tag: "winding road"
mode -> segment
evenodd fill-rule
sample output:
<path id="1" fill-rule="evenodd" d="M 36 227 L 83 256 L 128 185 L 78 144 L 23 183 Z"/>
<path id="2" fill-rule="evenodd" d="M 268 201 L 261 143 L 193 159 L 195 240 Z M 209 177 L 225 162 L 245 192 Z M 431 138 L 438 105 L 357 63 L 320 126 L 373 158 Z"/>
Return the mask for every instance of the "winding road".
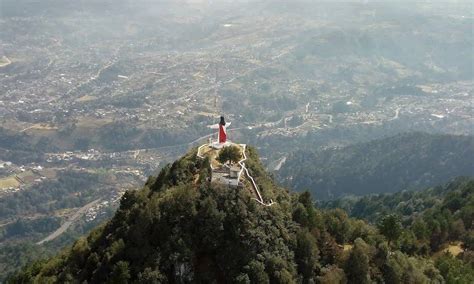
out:
<path id="1" fill-rule="evenodd" d="M 284 163 L 286 162 L 287 157 L 285 156 L 283 157 L 279 160 L 277 165 L 275 166 L 274 171 L 279 171 Z"/>
<path id="2" fill-rule="evenodd" d="M 76 211 L 72 217 L 71 217 L 55 231 L 48 236 L 35 244 L 40 245 L 44 243 L 52 240 L 56 238 L 66 231 L 74 222 L 84 214 L 86 213 L 88 209 L 89 209 L 99 202 L 102 198 L 99 198 L 85 205 Z"/>
<path id="3" fill-rule="evenodd" d="M 393 120 L 395 120 L 399 118 L 399 116 L 401 108 L 399 107 L 395 110 L 395 114 L 394 117 L 390 119 L 390 121 Z"/>

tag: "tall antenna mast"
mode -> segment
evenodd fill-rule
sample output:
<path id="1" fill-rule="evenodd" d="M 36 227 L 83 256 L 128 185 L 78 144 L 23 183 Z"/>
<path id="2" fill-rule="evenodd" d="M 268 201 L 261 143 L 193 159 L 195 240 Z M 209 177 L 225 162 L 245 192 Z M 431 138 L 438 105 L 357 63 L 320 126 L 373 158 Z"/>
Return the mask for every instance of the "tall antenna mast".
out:
<path id="1" fill-rule="evenodd" d="M 214 107 L 216 114 L 219 114 L 218 105 L 218 90 L 219 86 L 218 69 L 218 62 L 216 62 L 215 67 L 215 80 L 214 97 Z"/>

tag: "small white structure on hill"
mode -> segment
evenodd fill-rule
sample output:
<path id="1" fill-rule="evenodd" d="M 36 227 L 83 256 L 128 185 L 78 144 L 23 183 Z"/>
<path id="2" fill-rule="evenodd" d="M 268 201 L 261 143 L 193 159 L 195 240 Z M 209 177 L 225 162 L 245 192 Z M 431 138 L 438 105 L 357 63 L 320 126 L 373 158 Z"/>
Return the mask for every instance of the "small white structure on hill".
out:
<path id="1" fill-rule="evenodd" d="M 253 199 L 263 206 L 271 206 L 275 203 L 270 198 L 270 202 L 264 202 L 264 201 L 257 184 L 249 172 L 245 165 L 247 158 L 245 151 L 246 151 L 246 144 L 236 144 L 227 140 L 227 133 L 226 128 L 231 124 L 225 122 L 223 116 L 222 116 L 219 124 L 209 126 L 208 128 L 219 129 L 216 141 L 210 138 L 208 144 L 204 144 L 198 147 L 197 156 L 202 159 L 206 157 L 211 158 L 211 182 L 215 182 L 220 184 L 227 185 L 234 188 L 245 188 L 241 180 L 243 172 L 244 174 L 243 178 L 248 177 L 248 182 L 250 182 L 254 197 Z M 240 148 L 242 156 L 238 163 L 231 165 L 226 164 L 214 166 L 212 160 L 216 158 L 216 152 L 219 153 L 221 149 L 228 146 L 235 146 Z"/>
<path id="2" fill-rule="evenodd" d="M 212 169 L 211 180 L 211 182 L 215 182 L 233 187 L 238 187 L 243 185 L 240 181 L 240 175 L 242 171 L 240 167 L 234 166 L 223 165 L 222 167 L 214 169 Z"/>

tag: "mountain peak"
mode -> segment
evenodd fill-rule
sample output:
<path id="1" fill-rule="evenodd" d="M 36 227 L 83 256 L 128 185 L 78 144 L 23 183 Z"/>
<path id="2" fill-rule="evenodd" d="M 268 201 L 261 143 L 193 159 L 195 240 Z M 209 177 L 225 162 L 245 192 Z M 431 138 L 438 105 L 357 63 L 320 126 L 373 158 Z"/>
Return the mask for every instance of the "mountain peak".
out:
<path id="1" fill-rule="evenodd" d="M 107 223 L 97 228 L 88 236 L 77 241 L 70 251 L 44 263 L 36 276 L 39 281 L 53 280 L 61 282 L 74 279 L 96 282 L 131 280 L 144 281 L 149 278 L 160 282 L 166 279 L 180 282 L 193 281 L 208 281 L 212 279 L 234 279 L 246 271 L 253 277 L 271 277 L 265 270 L 268 260 L 278 266 L 278 272 L 290 277 L 296 275 L 291 244 L 297 225 L 293 222 L 289 204 L 291 200 L 288 192 L 277 187 L 265 172 L 254 148 L 240 145 L 242 157 L 237 163 L 240 173 L 247 172 L 252 181 L 242 178 L 238 187 L 211 180 L 213 172 L 229 164 L 218 164 L 216 154 L 226 148 L 201 153 L 202 148 L 194 149 L 170 165 L 165 166 L 157 177 L 150 177 L 142 189 L 126 192 L 114 217 Z M 262 206 L 258 194 L 267 200 L 276 200 L 272 206 Z M 253 182 L 259 190 L 256 194 Z"/>
<path id="2" fill-rule="evenodd" d="M 37 262 L 12 277 L 10 283 L 63 283 L 67 282 L 108 283 L 312 283 L 347 283 L 364 283 L 371 279 L 417 279 L 417 282 L 438 282 L 448 275 L 436 269 L 428 258 L 412 258 L 413 250 L 425 251 L 430 245 L 435 253 L 448 238 L 460 237 L 463 233 L 446 233 L 444 238 L 426 238 L 429 245 L 406 244 L 405 236 L 401 236 L 402 248 L 391 252 L 386 240 L 388 232 L 380 231 L 361 220 L 352 219 L 341 209 L 321 211 L 314 207 L 309 193 L 293 194 L 275 185 L 273 181 L 266 173 L 253 147 L 230 145 L 219 150 L 195 148 L 178 160 L 162 169 L 157 177 L 150 177 L 142 189 L 126 192 L 115 215 L 111 220 L 95 229 L 86 237 L 81 238 L 69 249 L 50 259 Z M 450 200 L 419 214 L 407 232 L 411 232 L 419 224 L 425 224 L 427 232 L 439 223 L 428 221 L 445 216 L 444 203 L 458 212 L 460 206 L 469 208 L 458 199 L 472 192 L 472 185 L 465 188 L 451 190 L 458 195 L 448 194 Z M 247 170 L 264 200 L 274 200 L 270 206 L 261 203 L 249 177 L 241 177 L 236 186 L 212 179 L 213 172 L 223 167 L 236 167 L 242 175 Z M 457 223 L 470 224 L 461 220 L 471 212 L 457 216 Z M 235 146 L 240 157 L 232 156 L 231 146 Z M 464 198 L 465 203 L 472 204 L 472 198 Z M 222 154 L 225 148 L 229 155 Z M 394 218 L 398 227 L 402 225 Z"/>
<path id="3" fill-rule="evenodd" d="M 274 197 L 273 191 L 266 189 L 268 183 L 271 188 L 275 186 L 272 180 L 268 175 L 260 161 L 255 149 L 244 144 L 238 144 L 227 142 L 223 147 L 213 147 L 212 145 L 204 144 L 199 147 L 192 150 L 182 157 L 170 165 L 165 166 L 158 175 L 157 177 L 150 177 L 146 184 L 152 191 L 161 191 L 170 187 L 187 184 L 194 187 L 219 186 L 227 187 L 230 190 L 244 190 L 256 201 L 261 205 L 270 206 L 274 203 L 272 198 Z M 269 203 L 265 203 L 264 198 L 268 194 Z M 263 188 L 260 188 L 259 183 L 262 183 Z"/>

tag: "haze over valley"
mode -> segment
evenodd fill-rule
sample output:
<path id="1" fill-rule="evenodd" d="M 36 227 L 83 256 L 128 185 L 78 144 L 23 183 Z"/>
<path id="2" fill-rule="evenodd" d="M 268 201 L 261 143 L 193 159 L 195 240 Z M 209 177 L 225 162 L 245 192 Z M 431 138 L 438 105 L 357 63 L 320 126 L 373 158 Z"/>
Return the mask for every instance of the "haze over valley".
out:
<path id="1" fill-rule="evenodd" d="M 53 0 L 1 0 L 0 5 L 0 244 L 4 249 L 0 256 L 0 282 L 15 269 L 40 255 L 53 253 L 113 216 L 124 193 L 141 187 L 168 164 L 217 135 L 207 126 L 217 123 L 221 114 L 232 124 L 227 130 L 230 141 L 255 146 L 264 166 L 279 183 L 297 191 L 309 190 L 315 200 L 422 189 L 447 183 L 460 176 L 474 176 L 473 4 L 468 1 L 421 2 L 415 1 L 230 1 L 87 0 L 75 1 Z"/>

